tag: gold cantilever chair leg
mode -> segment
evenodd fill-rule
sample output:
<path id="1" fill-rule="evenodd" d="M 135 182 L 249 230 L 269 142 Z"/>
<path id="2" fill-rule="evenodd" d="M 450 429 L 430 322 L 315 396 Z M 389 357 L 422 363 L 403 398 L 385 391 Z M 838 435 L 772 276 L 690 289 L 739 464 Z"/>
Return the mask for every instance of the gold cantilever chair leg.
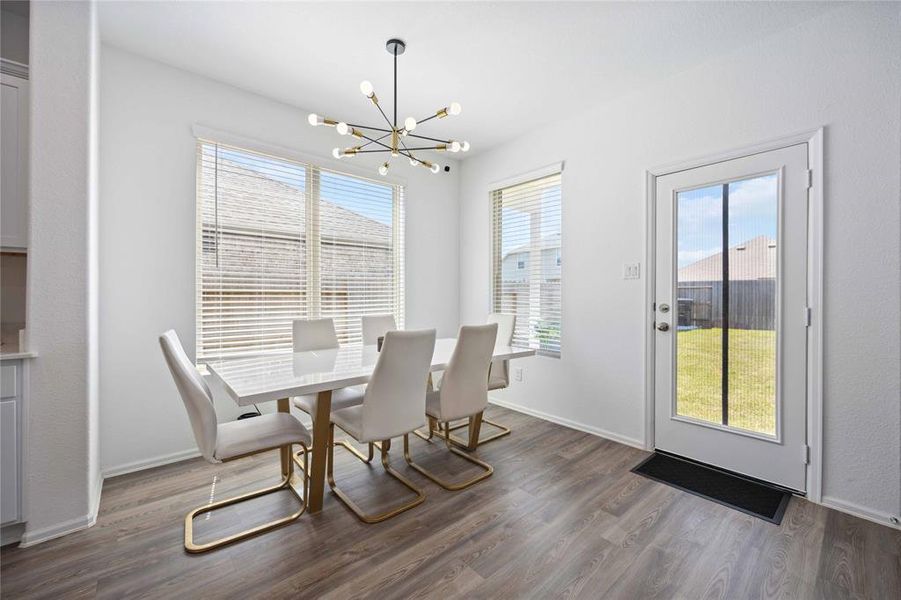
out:
<path id="1" fill-rule="evenodd" d="M 414 430 L 414 434 L 426 441 L 431 441 L 433 437 L 434 433 L 436 429 L 440 432 L 440 425 L 434 417 L 428 417 L 428 435 L 424 434 L 419 430 Z"/>
<path id="2" fill-rule="evenodd" d="M 368 457 L 364 455 L 347 440 L 340 440 L 334 444 L 342 446 L 361 461 L 367 464 L 371 463 L 374 457 L 374 448 L 382 449 L 380 443 L 376 442 L 372 442 L 368 443 Z M 304 448 L 293 455 L 293 459 L 299 470 L 305 473 L 305 469 L 301 461 L 304 454 L 312 454 L 312 449 Z M 307 458 L 302 460 L 306 462 Z"/>
<path id="3" fill-rule="evenodd" d="M 191 511 L 185 516 L 184 547 L 188 553 L 199 553 L 215 549 L 268 531 L 297 520 L 305 511 L 308 505 L 309 489 L 309 479 L 307 475 L 307 453 L 304 452 L 303 497 L 299 496 L 296 489 L 291 485 L 291 479 L 283 477 L 278 484 L 241 495 L 202 506 Z M 280 491 L 285 489 L 290 490 L 301 502 L 301 506 L 298 511 L 287 516 L 217 540 L 202 544 L 195 543 L 193 537 L 193 519 L 198 515 L 228 506 Z M 242 458 L 250 455 L 244 455 L 235 458 Z M 305 451 L 307 446 L 301 444 Z"/>
<path id="4" fill-rule="evenodd" d="M 390 444 L 386 441 L 380 444 L 381 462 L 386 472 L 418 495 L 410 501 L 381 513 L 367 514 L 344 492 L 336 484 L 333 471 L 334 465 L 334 450 L 335 444 L 331 443 L 334 433 L 334 424 L 330 424 L 328 455 L 326 474 L 331 489 L 344 504 L 362 521 L 369 524 L 377 523 L 393 517 L 422 503 L 426 498 L 424 491 L 416 487 L 412 482 L 397 471 L 390 465 L 388 452 Z M 406 448 L 409 436 L 405 435 L 404 439 Z"/>
<path id="5" fill-rule="evenodd" d="M 445 443 L 450 452 L 484 469 L 482 473 L 468 480 L 456 483 L 446 481 L 442 479 L 413 461 L 409 451 L 409 447 L 406 436 L 404 447 L 404 456 L 407 463 L 417 471 L 445 489 L 453 491 L 460 490 L 468 487 L 491 476 L 493 472 L 493 467 L 489 464 L 454 447 L 450 437 L 449 423 L 445 423 L 444 434 Z"/>
<path id="6" fill-rule="evenodd" d="M 483 417 L 482 424 L 488 424 L 500 430 L 486 437 L 480 437 L 475 445 L 471 447 L 470 443 L 456 436 L 452 435 L 450 437 L 451 442 L 456 445 L 473 452 L 478 446 L 504 437 L 512 433 L 511 429 L 501 424 Z M 455 431 L 472 425 L 472 420 L 449 427 L 451 431 Z"/>

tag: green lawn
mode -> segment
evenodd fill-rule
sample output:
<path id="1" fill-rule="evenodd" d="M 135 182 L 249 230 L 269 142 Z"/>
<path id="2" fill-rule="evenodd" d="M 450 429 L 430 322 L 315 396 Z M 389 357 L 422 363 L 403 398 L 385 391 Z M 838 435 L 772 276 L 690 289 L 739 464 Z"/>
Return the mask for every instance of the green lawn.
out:
<path id="1" fill-rule="evenodd" d="M 776 339 L 774 331 L 729 329 L 729 425 L 740 428 L 771 435 L 775 435 L 775 361 Z M 715 328 L 678 332 L 677 343 L 678 352 L 677 367 L 677 414 L 720 423 L 722 402 L 721 383 L 722 364 L 721 343 L 722 329 Z"/>

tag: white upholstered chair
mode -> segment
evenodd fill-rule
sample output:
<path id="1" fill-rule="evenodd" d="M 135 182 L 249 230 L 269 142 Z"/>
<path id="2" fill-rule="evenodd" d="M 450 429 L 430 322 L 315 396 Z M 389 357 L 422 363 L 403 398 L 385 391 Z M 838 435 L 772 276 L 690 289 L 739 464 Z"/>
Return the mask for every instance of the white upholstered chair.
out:
<path id="1" fill-rule="evenodd" d="M 487 389 L 488 375 L 495 345 L 498 325 L 494 323 L 485 325 L 461 327 L 457 342 L 438 389 L 429 391 L 426 400 L 426 415 L 437 422 L 440 431 L 442 423 L 447 448 L 454 454 L 481 467 L 484 471 L 470 479 L 456 483 L 445 481 L 414 462 L 405 446 L 405 458 L 410 466 L 447 490 L 458 490 L 468 487 L 490 476 L 494 470 L 490 465 L 454 447 L 450 438 L 449 429 L 451 421 L 466 418 L 470 419 L 470 425 L 479 424 L 487 404 Z M 430 438 L 432 428 L 430 423 Z"/>
<path id="2" fill-rule="evenodd" d="M 294 353 L 340 348 L 332 318 L 320 318 L 318 319 L 297 319 L 293 321 L 292 332 L 293 349 Z M 363 387 L 334 390 L 330 401 L 332 411 L 356 405 L 361 402 L 361 394 Z M 317 405 L 317 393 L 293 397 L 293 405 L 315 419 Z M 364 462 L 370 462 L 375 454 L 371 445 L 369 448 L 368 459 L 348 442 L 344 440 L 336 442 L 343 446 Z M 302 469 L 303 456 L 307 451 L 303 450 L 294 455 L 295 463 Z"/>
<path id="3" fill-rule="evenodd" d="M 390 466 L 388 455 L 388 442 L 393 438 L 403 436 L 405 453 L 408 451 L 408 434 L 425 424 L 426 398 L 426 384 L 435 344 L 436 330 L 386 332 L 383 346 L 368 384 L 360 399 L 360 404 L 331 412 L 330 442 L 336 425 L 361 443 L 380 442 L 381 462 L 387 473 L 417 494 L 414 499 L 379 514 L 366 514 L 336 483 L 334 477 L 334 443 L 328 446 L 327 478 L 332 491 L 365 523 L 378 523 L 416 506 L 425 500 L 425 494 L 409 480 Z"/>
<path id="4" fill-rule="evenodd" d="M 490 313 L 487 319 L 487 324 L 496 323 L 498 326 L 496 346 L 511 346 L 515 328 L 516 314 L 500 313 Z M 468 442 L 452 435 L 450 441 L 473 451 L 478 445 L 493 441 L 510 434 L 512 430 L 501 424 L 483 417 L 482 422 L 500 430 L 486 436 L 480 436 L 477 441 L 473 440 Z M 488 380 L 488 391 L 509 387 L 509 360 L 498 360 L 491 363 Z M 468 422 L 449 427 L 451 432 L 469 426 Z"/>
<path id="5" fill-rule="evenodd" d="M 512 344 L 516 319 L 516 314 L 496 313 L 488 314 L 487 323 L 497 323 L 498 327 L 496 345 L 509 346 Z M 492 362 L 489 374 L 488 390 L 502 389 L 508 387 L 509 383 L 509 360 L 500 360 Z"/>
<path id="6" fill-rule="evenodd" d="M 176 333 L 168 329 L 159 339 L 165 359 L 187 411 L 197 444 L 203 457 L 210 463 L 225 462 L 271 450 L 298 444 L 305 448 L 309 447 L 311 438 L 306 428 L 294 417 L 287 413 L 271 413 L 250 419 L 218 424 L 211 393 L 199 372 L 187 356 Z M 303 482 L 304 492 L 302 497 L 298 495 L 289 478 L 283 474 L 281 482 L 276 485 L 217 502 L 206 504 L 188 513 L 185 520 L 184 546 L 188 552 L 195 553 L 213 549 L 272 529 L 296 520 L 306 510 L 308 493 L 308 479 L 304 473 Z M 193 520 L 196 515 L 285 489 L 290 490 L 301 502 L 300 509 L 290 515 L 223 538 L 202 544 L 193 541 Z"/>
<path id="7" fill-rule="evenodd" d="M 389 331 L 397 330 L 396 322 L 393 314 L 385 314 L 381 315 L 367 315 L 361 317 L 363 345 L 376 345 L 378 338 L 383 336 Z"/>

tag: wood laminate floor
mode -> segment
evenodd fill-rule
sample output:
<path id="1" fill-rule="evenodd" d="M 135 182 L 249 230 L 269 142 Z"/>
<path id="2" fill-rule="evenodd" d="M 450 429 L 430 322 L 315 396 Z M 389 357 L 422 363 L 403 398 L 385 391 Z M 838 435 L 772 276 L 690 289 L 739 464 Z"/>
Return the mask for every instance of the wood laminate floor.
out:
<path id="1" fill-rule="evenodd" d="M 886 600 L 901 598 L 901 532 L 794 498 L 780 527 L 630 473 L 629 469 L 646 456 L 645 452 L 493 406 L 488 415 L 515 428 L 513 435 L 483 446 L 479 454 L 495 466 L 494 476 L 468 490 L 447 493 L 405 465 L 399 446 L 392 452 L 394 465 L 428 491 L 424 505 L 378 525 L 363 525 L 329 492 L 322 512 L 265 535 L 202 555 L 187 555 L 182 548 L 183 514 L 200 504 L 277 481 L 278 462 L 275 452 L 225 465 L 210 465 L 198 459 L 106 480 L 96 526 L 28 549 L 6 547 L 0 555 L 0 592 L 4 598 L 411 598 L 415 597 L 454 598 L 868 598 Z M 385 476 L 380 465 L 370 468 L 342 453 L 335 476 L 367 510 L 384 506 L 405 489 Z M 200 540 L 271 518 L 294 508 L 288 492 L 196 520 Z M 438 446 L 413 438 L 413 454 L 429 467 L 462 477 L 473 472 Z"/>

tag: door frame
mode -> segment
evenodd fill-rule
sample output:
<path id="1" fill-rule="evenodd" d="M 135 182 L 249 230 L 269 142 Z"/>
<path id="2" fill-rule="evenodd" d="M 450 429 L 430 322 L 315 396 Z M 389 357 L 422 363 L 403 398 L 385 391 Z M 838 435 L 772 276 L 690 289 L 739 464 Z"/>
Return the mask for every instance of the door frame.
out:
<path id="1" fill-rule="evenodd" d="M 644 307 L 645 313 L 645 354 L 644 359 L 645 383 L 644 428 L 645 449 L 653 450 L 655 446 L 655 311 L 653 307 L 656 296 L 656 181 L 658 177 L 686 170 L 804 143 L 808 143 L 808 162 L 810 173 L 808 197 L 808 303 L 810 310 L 810 324 L 807 330 L 807 435 L 808 459 L 806 479 L 808 499 L 819 504 L 822 498 L 822 442 L 823 288 L 823 198 L 823 153 L 824 127 L 763 142 L 652 168 L 646 170 L 645 242 L 645 258 L 646 270 Z"/>

